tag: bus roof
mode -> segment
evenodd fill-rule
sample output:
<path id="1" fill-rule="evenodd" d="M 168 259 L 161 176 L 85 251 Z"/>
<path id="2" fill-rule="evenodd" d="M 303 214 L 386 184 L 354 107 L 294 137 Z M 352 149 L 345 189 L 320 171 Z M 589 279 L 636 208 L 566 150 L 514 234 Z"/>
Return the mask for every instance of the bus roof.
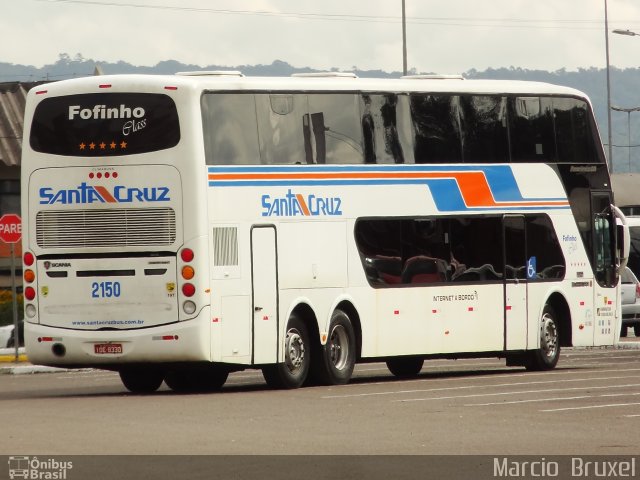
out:
<path id="1" fill-rule="evenodd" d="M 330 74 L 299 75 L 291 77 L 248 77 L 236 72 L 188 72 L 177 75 L 148 75 L 132 74 L 95 76 L 61 81 L 39 86 L 36 90 L 40 92 L 46 91 L 50 95 L 60 95 L 113 90 L 122 91 L 153 91 L 178 88 L 189 88 L 197 90 L 306 91 L 420 92 L 446 93 L 548 95 L 560 95 L 587 98 L 586 94 L 573 88 L 540 82 L 505 80 L 464 80 L 457 76 L 420 76 L 395 79 L 359 78 L 352 75 L 335 75 Z"/>

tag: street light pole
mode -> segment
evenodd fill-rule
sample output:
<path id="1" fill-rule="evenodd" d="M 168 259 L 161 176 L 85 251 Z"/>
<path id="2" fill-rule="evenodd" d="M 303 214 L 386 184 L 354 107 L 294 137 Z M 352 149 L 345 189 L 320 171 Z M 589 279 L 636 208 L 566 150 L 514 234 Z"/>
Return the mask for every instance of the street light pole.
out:
<path id="1" fill-rule="evenodd" d="M 405 0 L 402 0 L 402 31 L 403 53 L 403 75 L 406 76 L 407 74 L 407 56 L 406 33 L 406 17 L 405 4 Z"/>
<path id="2" fill-rule="evenodd" d="M 631 137 L 630 118 L 631 112 L 640 111 L 640 106 L 636 107 L 629 108 L 625 108 L 613 105 L 612 104 L 611 109 L 612 110 L 623 112 L 626 112 L 628 117 L 628 169 L 631 173 Z"/>
<path id="3" fill-rule="evenodd" d="M 609 41 L 608 28 L 608 17 L 607 0 L 604 0 L 605 10 L 605 35 L 606 57 L 606 69 L 607 101 L 607 110 L 608 132 L 608 152 L 609 168 L 612 173 L 613 170 L 612 143 L 611 116 L 611 98 L 610 75 Z"/>
<path id="4" fill-rule="evenodd" d="M 608 33 L 606 33 L 606 47 L 607 69 L 607 90 L 608 112 L 609 148 L 609 154 L 611 165 L 613 167 L 612 152 L 611 114 L 611 110 L 626 112 L 628 116 L 628 162 L 629 172 L 631 172 L 631 140 L 630 117 L 631 112 L 636 111 L 640 111 L 640 107 L 626 108 L 611 106 L 610 91 L 609 62 L 609 54 Z M 614 29 L 612 33 L 621 35 L 632 36 L 640 36 L 639 33 L 626 29 Z M 605 0 L 605 29 L 608 32 L 607 3 L 607 0 Z"/>

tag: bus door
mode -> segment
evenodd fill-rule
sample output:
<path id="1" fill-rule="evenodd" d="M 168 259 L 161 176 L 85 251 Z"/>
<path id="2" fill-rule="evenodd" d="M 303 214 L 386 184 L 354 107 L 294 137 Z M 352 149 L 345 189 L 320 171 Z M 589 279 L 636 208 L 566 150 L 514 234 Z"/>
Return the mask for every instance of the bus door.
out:
<path id="1" fill-rule="evenodd" d="M 521 350 L 527 348 L 527 330 L 528 326 L 527 305 L 527 270 L 528 264 L 526 254 L 527 250 L 525 230 L 526 226 L 524 216 L 520 215 L 507 215 L 503 216 L 504 254 L 504 350 Z"/>
<path id="2" fill-rule="evenodd" d="M 593 255 L 593 261 L 595 279 L 594 300 L 594 345 L 611 344 L 618 334 L 616 326 L 616 310 L 619 310 L 616 286 L 618 282 L 615 236 L 615 219 L 612 214 L 611 203 L 611 193 L 607 191 L 591 191 L 591 198 Z"/>
<path id="3" fill-rule="evenodd" d="M 278 340 L 278 287 L 277 264 L 277 248 L 276 231 L 274 226 L 254 226 L 251 231 L 252 271 L 252 307 L 253 315 L 252 338 L 253 352 L 252 350 L 253 364 L 268 364 L 277 362 Z"/>

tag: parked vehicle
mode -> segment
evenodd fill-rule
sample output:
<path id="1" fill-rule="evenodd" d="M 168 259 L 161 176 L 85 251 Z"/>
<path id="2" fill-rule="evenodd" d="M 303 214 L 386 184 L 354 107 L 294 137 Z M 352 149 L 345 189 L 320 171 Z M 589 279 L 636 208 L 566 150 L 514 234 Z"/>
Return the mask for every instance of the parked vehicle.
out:
<path id="1" fill-rule="evenodd" d="M 628 327 L 633 327 L 635 336 L 640 337 L 640 283 L 635 274 L 626 266 L 621 276 L 622 282 L 621 294 L 622 296 L 622 316 L 621 337 L 626 337 Z"/>
<path id="2" fill-rule="evenodd" d="M 14 324 L 10 324 L 5 326 L 0 327 L 0 348 L 13 348 L 15 340 L 14 333 L 15 329 Z M 24 346 L 24 321 L 20 320 L 18 324 L 18 331 L 19 345 L 20 347 Z"/>

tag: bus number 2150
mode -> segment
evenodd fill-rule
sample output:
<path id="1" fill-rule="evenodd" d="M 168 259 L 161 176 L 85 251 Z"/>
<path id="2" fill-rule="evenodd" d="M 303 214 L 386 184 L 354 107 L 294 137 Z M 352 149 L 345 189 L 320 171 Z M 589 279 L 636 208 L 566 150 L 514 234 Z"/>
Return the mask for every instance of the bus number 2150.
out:
<path id="1" fill-rule="evenodd" d="M 93 282 L 91 294 L 92 298 L 105 298 L 120 297 L 121 293 L 121 286 L 119 282 L 103 281 L 105 282 Z"/>

